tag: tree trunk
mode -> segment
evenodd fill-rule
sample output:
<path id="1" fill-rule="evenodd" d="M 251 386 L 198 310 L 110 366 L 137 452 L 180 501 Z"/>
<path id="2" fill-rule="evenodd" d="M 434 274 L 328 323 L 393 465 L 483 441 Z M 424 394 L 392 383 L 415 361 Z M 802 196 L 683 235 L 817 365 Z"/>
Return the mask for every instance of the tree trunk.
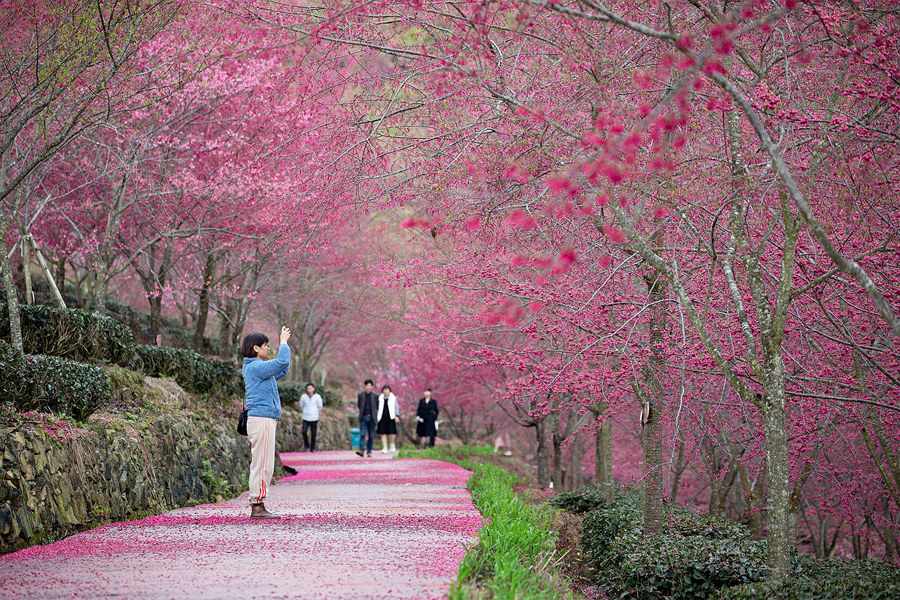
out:
<path id="1" fill-rule="evenodd" d="M 662 422 L 664 402 L 662 379 L 664 372 L 664 359 L 663 348 L 666 312 L 663 303 L 665 293 L 664 282 L 658 271 L 654 270 L 644 278 L 648 287 L 649 336 L 650 352 L 648 363 L 643 370 L 643 379 L 648 391 L 644 392 L 635 385 L 635 390 L 644 405 L 642 438 L 643 456 L 643 523 L 645 535 L 657 535 L 662 533 L 663 523 L 663 512 Z"/>
<path id="2" fill-rule="evenodd" d="M 232 359 L 231 330 L 231 323 L 229 319 L 227 310 L 229 301 L 226 297 L 222 313 L 220 316 L 220 325 L 219 338 L 220 354 L 221 358 L 228 360 Z"/>
<path id="3" fill-rule="evenodd" d="M 163 298 L 167 277 L 168 271 L 171 265 L 171 243 L 166 239 L 163 254 L 162 261 L 156 274 L 150 273 L 151 285 L 152 292 L 147 299 L 150 301 L 150 333 L 153 338 L 157 338 L 160 334 L 162 317 L 162 310 Z"/>
<path id="4" fill-rule="evenodd" d="M 460 421 L 462 425 L 461 429 L 461 433 L 460 437 L 464 445 L 468 445 L 470 438 L 469 434 L 469 430 L 466 423 L 465 407 L 460 405 Z"/>
<path id="5" fill-rule="evenodd" d="M 552 486 L 559 492 L 565 491 L 564 451 L 562 445 L 565 438 L 564 433 L 560 431 L 560 415 L 557 411 L 547 417 L 548 425 L 551 431 L 551 440 L 553 452 L 552 463 Z"/>
<path id="6" fill-rule="evenodd" d="M 30 247 L 26 238 L 23 236 L 20 241 L 21 247 L 21 252 L 23 263 L 23 270 L 25 286 L 25 294 L 26 304 L 30 305 L 34 304 L 34 295 L 31 271 L 31 264 Z"/>
<path id="7" fill-rule="evenodd" d="M 747 468 L 738 460 L 736 468 L 740 481 L 740 485 L 747 505 L 746 514 L 748 528 L 750 529 L 753 540 L 759 540 L 763 539 L 763 531 L 761 515 L 761 495 L 758 490 L 763 486 L 758 479 L 751 479 Z M 731 444 L 731 454 L 736 457 L 741 457 L 741 450 L 733 441 Z"/>
<path id="8" fill-rule="evenodd" d="M 595 435 L 595 479 L 604 489 L 607 500 L 612 501 L 615 495 L 615 484 L 613 474 L 611 439 L 611 422 L 607 420 L 599 423 L 598 429 Z M 597 418 L 599 422 L 601 417 L 598 414 Z"/>
<path id="9" fill-rule="evenodd" d="M 63 254 L 58 260 L 56 264 L 56 273 L 55 278 L 56 285 L 60 286 L 60 290 L 65 290 L 66 259 L 66 258 Z"/>
<path id="10" fill-rule="evenodd" d="M 686 467 L 684 460 L 684 454 L 685 444 L 683 440 L 679 442 L 678 448 L 677 457 L 672 468 L 674 472 L 669 500 L 671 503 L 675 503 L 678 495 L 681 477 Z"/>
<path id="11" fill-rule="evenodd" d="M 767 464 L 768 486 L 767 536 L 768 566 L 773 578 L 786 575 L 790 567 L 790 552 L 794 545 L 794 540 L 791 536 L 789 462 L 786 425 L 783 365 L 780 350 L 766 361 L 766 395 L 763 399 L 763 414 L 766 434 L 765 447 Z"/>
<path id="12" fill-rule="evenodd" d="M 4 287 L 6 294 L 10 325 L 10 342 L 12 346 L 19 355 L 24 355 L 24 349 L 17 295 L 18 291 L 13 278 L 6 242 L 6 238 L 10 224 L 2 210 L 0 210 L 0 238 L 3 242 L 0 260 Z"/>
<path id="13" fill-rule="evenodd" d="M 701 452 L 705 450 L 709 457 L 709 470 L 711 474 L 710 485 L 710 495 L 708 513 L 713 516 L 723 516 L 724 502 L 723 492 L 724 478 L 721 472 L 721 455 L 713 439 L 701 447 Z"/>
<path id="14" fill-rule="evenodd" d="M 649 535 L 657 535 L 662 533 L 663 517 L 663 500 L 662 453 L 662 442 L 660 418 L 659 404 L 650 405 L 649 414 L 644 425 L 642 434 L 644 478 L 643 495 L 643 512 L 644 534 Z"/>
<path id="15" fill-rule="evenodd" d="M 101 314 L 106 314 L 106 304 L 108 285 L 108 278 L 103 274 L 99 272 L 92 273 L 93 284 L 90 294 L 88 308 Z"/>
<path id="16" fill-rule="evenodd" d="M 37 245 L 32 235 L 28 234 L 25 237 L 33 250 L 38 260 L 39 265 L 50 288 L 54 298 L 59 308 L 65 309 L 66 305 L 56 281 L 43 255 Z M 64 258 L 60 260 L 60 266 L 61 276 L 58 271 L 57 276 L 62 278 L 58 281 L 64 282 L 65 268 L 64 270 L 65 260 Z"/>
<path id="17" fill-rule="evenodd" d="M 584 444 L 582 439 L 579 435 L 573 442 L 570 453 L 567 482 L 566 487 L 567 491 L 572 491 L 580 489 L 584 486 L 584 477 L 582 465 L 584 454 Z"/>
<path id="18" fill-rule="evenodd" d="M 551 478 L 551 464 L 550 449 L 548 441 L 547 424 L 547 417 L 536 419 L 535 427 L 537 442 L 537 450 L 536 454 L 537 462 L 537 470 L 538 484 L 540 488 L 545 489 L 550 488 Z"/>
<path id="19" fill-rule="evenodd" d="M 207 256 L 203 274 L 203 280 L 199 294 L 198 307 L 196 326 L 192 343 L 192 346 L 195 351 L 200 352 L 203 346 L 203 341 L 208 318 L 210 295 L 209 291 L 215 270 L 216 258 L 212 253 Z"/>

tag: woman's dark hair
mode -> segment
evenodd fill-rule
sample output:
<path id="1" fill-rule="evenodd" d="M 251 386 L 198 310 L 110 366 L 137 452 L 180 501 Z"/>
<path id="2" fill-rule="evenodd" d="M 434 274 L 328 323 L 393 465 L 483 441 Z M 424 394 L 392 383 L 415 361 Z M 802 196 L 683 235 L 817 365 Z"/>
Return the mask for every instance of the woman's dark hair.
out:
<path id="1" fill-rule="evenodd" d="M 315 391 L 316 387 L 313 383 L 309 382 L 310 383 L 306 383 L 305 388 L 312 387 L 313 387 Z"/>
<path id="2" fill-rule="evenodd" d="M 432 388 L 428 387 L 423 391 L 427 391 L 431 392 L 432 390 Z"/>
<path id="3" fill-rule="evenodd" d="M 384 385 L 381 391 L 384 392 L 385 390 L 390 391 L 391 391 L 391 387 L 388 385 Z"/>
<path id="4" fill-rule="evenodd" d="M 367 379 L 364 381 L 364 385 L 366 385 L 370 384 L 374 386 L 374 384 L 373 380 L 369 379 Z"/>
<path id="5" fill-rule="evenodd" d="M 241 348 L 242 356 L 246 358 L 250 358 L 257 357 L 257 352 L 254 350 L 254 346 L 261 346 L 269 341 L 268 337 L 261 333 L 255 332 L 247 335 L 243 340 Z"/>

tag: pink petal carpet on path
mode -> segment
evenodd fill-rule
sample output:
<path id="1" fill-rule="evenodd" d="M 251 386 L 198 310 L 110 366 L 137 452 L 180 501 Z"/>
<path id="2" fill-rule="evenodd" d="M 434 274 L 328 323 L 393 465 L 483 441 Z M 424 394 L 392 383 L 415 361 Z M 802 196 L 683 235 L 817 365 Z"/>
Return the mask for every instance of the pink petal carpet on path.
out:
<path id="1" fill-rule="evenodd" d="M 467 546 L 473 543 L 482 519 L 464 488 L 470 472 L 449 463 L 417 459 L 385 460 L 385 454 L 365 460 L 350 452 L 323 452 L 311 454 L 282 454 L 283 462 L 298 469 L 297 475 L 282 479 L 271 486 L 266 507 L 285 516 L 279 521 L 250 521 L 247 493 L 226 502 L 179 509 L 142 520 L 109 524 L 49 545 L 32 547 L 0 558 L 0 600 L 84 598 L 213 599 L 291 598 L 308 599 L 445 598 Z"/>

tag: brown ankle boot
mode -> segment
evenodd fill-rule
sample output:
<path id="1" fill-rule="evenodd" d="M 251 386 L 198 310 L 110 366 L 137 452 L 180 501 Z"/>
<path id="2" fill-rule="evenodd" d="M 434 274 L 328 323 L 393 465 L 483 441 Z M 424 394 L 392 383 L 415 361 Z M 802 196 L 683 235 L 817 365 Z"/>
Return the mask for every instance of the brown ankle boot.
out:
<path id="1" fill-rule="evenodd" d="M 250 517 L 254 519 L 280 519 L 281 515 L 274 514 L 267 511 L 263 503 L 256 504 L 251 504 L 251 513 Z"/>

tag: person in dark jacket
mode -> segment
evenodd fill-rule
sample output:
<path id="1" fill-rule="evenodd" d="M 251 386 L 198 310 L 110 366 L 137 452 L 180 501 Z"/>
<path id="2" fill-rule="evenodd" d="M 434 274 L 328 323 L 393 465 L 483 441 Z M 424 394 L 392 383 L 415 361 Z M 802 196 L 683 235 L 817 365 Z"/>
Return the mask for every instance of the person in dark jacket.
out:
<path id="1" fill-rule="evenodd" d="M 424 396 L 419 402 L 417 410 L 417 427 L 416 431 L 417 435 L 425 441 L 425 447 L 434 447 L 437 433 L 436 423 L 439 412 L 438 404 L 432 397 L 432 391 L 429 387 L 424 392 Z"/>
<path id="2" fill-rule="evenodd" d="M 375 422 L 375 416 L 377 409 L 377 397 L 374 393 L 374 382 L 370 379 L 366 379 L 364 383 L 364 390 L 358 394 L 359 423 L 360 434 L 359 441 L 359 448 L 356 453 L 359 456 L 371 457 L 373 447 L 376 423 Z"/>

